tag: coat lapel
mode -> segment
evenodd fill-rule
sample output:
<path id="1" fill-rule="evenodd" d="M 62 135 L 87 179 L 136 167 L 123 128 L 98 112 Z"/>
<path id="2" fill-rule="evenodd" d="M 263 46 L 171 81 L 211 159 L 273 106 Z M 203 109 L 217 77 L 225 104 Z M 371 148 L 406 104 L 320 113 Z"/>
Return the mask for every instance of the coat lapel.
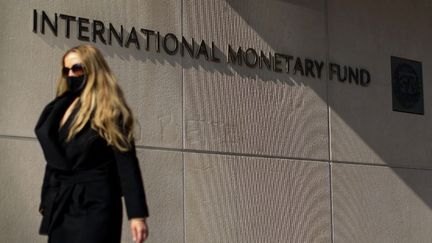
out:
<path id="1" fill-rule="evenodd" d="M 66 110 L 76 97 L 72 95 L 68 92 L 67 92 L 62 95 L 57 97 L 45 107 L 39 119 L 35 128 L 35 133 L 41 145 L 47 163 L 54 167 L 58 169 L 66 170 L 70 170 L 73 166 L 70 161 L 66 158 L 65 153 L 58 140 L 58 135 L 59 125 L 60 121 L 64 114 Z"/>

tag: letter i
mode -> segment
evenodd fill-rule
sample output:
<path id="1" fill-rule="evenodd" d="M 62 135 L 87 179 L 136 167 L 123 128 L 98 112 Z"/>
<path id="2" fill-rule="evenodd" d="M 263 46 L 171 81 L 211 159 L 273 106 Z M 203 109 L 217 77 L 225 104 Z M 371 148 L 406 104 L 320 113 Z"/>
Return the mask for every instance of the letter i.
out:
<path id="1" fill-rule="evenodd" d="M 156 51 L 159 52 L 160 52 L 160 34 L 158 30 L 157 32 L 157 34 L 156 43 L 157 41 L 156 46 Z"/>
<path id="2" fill-rule="evenodd" d="M 33 11 L 33 32 L 36 33 L 37 33 L 37 11 L 35 8 Z"/>

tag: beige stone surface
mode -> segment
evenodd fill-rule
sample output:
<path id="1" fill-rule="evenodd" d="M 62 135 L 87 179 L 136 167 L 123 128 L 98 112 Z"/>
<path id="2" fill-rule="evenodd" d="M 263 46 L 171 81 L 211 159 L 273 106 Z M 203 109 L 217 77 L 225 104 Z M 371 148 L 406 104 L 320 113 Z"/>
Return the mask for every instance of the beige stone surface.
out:
<path id="1" fill-rule="evenodd" d="M 330 220 L 330 193 L 329 168 L 327 163 L 287 160 L 218 155 L 185 153 L 185 222 L 186 242 L 312 242 L 330 242 L 331 227 Z"/>
<path id="2" fill-rule="evenodd" d="M 33 9 L 44 11 L 50 16 L 62 13 L 124 26 L 127 37 L 132 26 L 160 31 L 162 35 L 169 33 L 195 41 L 198 46 L 203 39 L 210 46 L 214 42 L 220 63 L 183 56 L 156 52 L 152 44 L 148 52 L 143 45 L 146 40 L 139 33 L 140 51 L 133 45 L 128 48 L 92 42 L 102 51 L 114 73 L 137 120 L 136 142 L 150 210 L 149 226 L 150 242 L 331 242 L 332 235 L 335 242 L 431 242 L 430 226 L 432 222 L 431 208 L 432 128 L 431 113 L 432 41 L 432 3 L 428 0 L 403 1 L 281 0 L 171 0 L 25 1 L 2 0 L 0 10 L 3 22 L 0 26 L 0 177 L 0 242 L 46 242 L 46 237 L 37 235 L 41 217 L 37 211 L 45 161 L 33 130 L 42 109 L 54 97 L 62 53 L 71 47 L 88 42 L 76 40 L 76 25 L 72 24 L 70 40 L 64 36 L 64 25 L 60 24 L 57 38 L 48 29 L 45 35 L 32 32 Z M 327 80 L 327 72 L 319 79 L 226 63 L 229 43 L 233 48 L 253 48 L 258 51 L 286 54 L 368 69 L 372 76 L 371 85 L 367 87 Z M 416 60 L 422 62 L 425 116 L 392 111 L 390 55 Z M 123 243 L 132 241 L 124 207 L 123 224 Z M 335 161 L 330 179 L 328 161 Z"/>
<path id="3" fill-rule="evenodd" d="M 394 169 L 386 167 L 340 164 L 336 163 L 332 167 L 334 242 L 365 242 L 376 243 L 391 242 L 431 242 L 432 236 L 430 229 L 432 222 L 432 171 L 428 170 L 400 169 Z"/>
<path id="4" fill-rule="evenodd" d="M 432 37 L 432 32 L 424 30 L 430 29 L 432 18 L 430 14 L 432 7 L 431 2 L 427 0 L 422 0 L 410 2 L 400 0 L 391 2 L 381 1 L 348 1 L 330 0 L 328 4 L 329 40 L 329 59 L 334 62 L 344 63 L 355 66 L 360 65 L 370 71 L 372 78 L 370 86 L 366 88 L 355 85 L 333 81 L 329 82 L 329 105 L 331 109 L 331 152 L 333 160 L 340 161 L 361 162 L 394 165 L 421 168 L 431 168 L 432 144 L 431 100 L 429 95 L 432 90 L 430 83 L 432 76 L 432 48 L 430 44 Z M 391 56 L 397 56 L 422 62 L 425 116 L 392 111 L 391 60 Z"/>
<path id="5" fill-rule="evenodd" d="M 145 50 L 143 44 L 145 40 L 142 35 L 138 34 L 141 45 L 140 51 L 133 44 L 129 48 L 121 47 L 114 41 L 111 46 L 103 44 L 100 40 L 87 42 L 77 40 L 77 22 L 71 22 L 71 31 L 69 39 L 65 37 L 65 23 L 59 19 L 57 38 L 48 27 L 44 34 L 32 32 L 33 17 L 33 9 L 37 9 L 41 23 L 41 12 L 45 11 L 53 21 L 55 13 L 69 15 L 103 21 L 106 27 L 111 23 L 118 28 L 123 25 L 126 39 L 132 27 L 149 29 L 158 30 L 163 33 L 170 32 L 181 35 L 181 2 L 165 1 L 134 1 L 84 1 L 64 2 L 38 1 L 26 2 L 7 1 L 1 4 L 6 10 L 4 16 L 9 22 L 1 26 L 2 30 L 0 53 L 2 57 L 0 68 L 0 101 L 4 108 L 0 110 L 0 134 L 34 137 L 33 128 L 44 106 L 54 98 L 56 82 L 60 72 L 62 55 L 67 49 L 80 44 L 90 43 L 101 49 L 125 93 L 126 98 L 139 122 L 136 131 L 138 144 L 182 148 L 182 109 L 181 58 L 160 53 L 150 50 Z"/>
<path id="6" fill-rule="evenodd" d="M 143 149 L 137 149 L 138 157 L 145 187 L 148 206 L 150 215 L 146 222 L 147 222 L 149 233 L 149 239 L 145 242 L 158 242 L 162 243 L 171 242 L 184 242 L 184 220 L 183 165 L 183 157 L 181 153 L 177 152 L 149 150 Z M 130 227 L 130 223 L 127 219 L 125 206 L 123 209 L 123 221 L 122 242 L 132 242 L 132 237 Z"/>
<path id="7" fill-rule="evenodd" d="M 321 80 L 303 77 L 299 74 L 278 73 L 273 71 L 226 63 L 229 43 L 236 51 L 239 46 L 245 50 L 250 47 L 265 53 L 278 52 L 296 56 L 307 57 L 325 61 L 326 49 L 324 1 L 318 1 L 303 5 L 286 1 L 246 1 L 200 0 L 184 2 L 183 13 L 184 20 L 183 25 L 184 36 L 189 40 L 193 37 L 199 46 L 202 39 L 211 47 L 212 40 L 218 49 L 216 53 L 221 59 L 220 63 L 206 61 L 202 56 L 198 59 L 185 56 L 184 61 L 184 134 L 185 148 L 215 151 L 321 159 L 328 159 L 328 121 L 326 101 L 326 83 L 324 73 Z"/>
<path id="8" fill-rule="evenodd" d="M 58 61 L 54 55 L 55 51 L 52 47 L 53 42 L 41 40 L 32 31 L 32 8 L 28 1 L 10 1 L 8 0 L 1 3 L 2 18 L 5 20 L 0 26 L 1 35 L 0 40 L 0 102 L 1 106 L 0 113 L 0 134 L 6 135 L 30 136 L 34 137 L 33 129 L 41 109 L 50 99 L 53 95 L 53 82 L 57 72 Z M 47 6 L 48 10 L 52 9 Z"/>
<path id="9" fill-rule="evenodd" d="M 46 242 L 46 237 L 38 234 L 40 223 L 42 218 L 38 211 L 44 168 L 44 160 L 42 152 L 39 145 L 35 140 L 11 139 L 0 137 L 0 190 L 1 194 L 0 207 L 0 242 Z"/>

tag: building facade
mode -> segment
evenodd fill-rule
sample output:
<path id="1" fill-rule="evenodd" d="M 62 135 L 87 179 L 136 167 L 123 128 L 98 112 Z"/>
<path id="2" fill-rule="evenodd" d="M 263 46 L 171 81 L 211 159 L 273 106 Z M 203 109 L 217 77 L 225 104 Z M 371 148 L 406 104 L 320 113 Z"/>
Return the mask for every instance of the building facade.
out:
<path id="1" fill-rule="evenodd" d="M 119 81 L 138 123 L 136 144 L 150 210 L 148 242 L 431 242 L 432 208 L 432 84 L 432 4 L 429 0 L 363 1 L 319 0 L 226 0 L 28 1 L 2 0 L 0 50 L 0 183 L 1 199 L 0 242 L 46 242 L 46 237 L 37 234 L 40 218 L 38 208 L 45 160 L 33 130 L 43 107 L 55 97 L 56 80 L 60 72 L 62 55 L 68 48 L 90 42 L 101 50 Z M 127 220 L 124 213 L 123 242 L 132 242 Z"/>

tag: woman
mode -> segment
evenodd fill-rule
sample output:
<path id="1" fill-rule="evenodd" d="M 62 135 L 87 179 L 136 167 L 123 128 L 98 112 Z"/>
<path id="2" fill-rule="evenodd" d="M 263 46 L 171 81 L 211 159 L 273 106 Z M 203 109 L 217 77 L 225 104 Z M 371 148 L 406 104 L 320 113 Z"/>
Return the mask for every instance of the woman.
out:
<path id="1" fill-rule="evenodd" d="M 48 235 L 48 241 L 53 243 L 84 242 L 94 243 L 121 242 L 122 210 L 121 196 L 124 196 L 128 218 L 130 222 L 133 239 L 137 242 L 143 242 L 148 234 L 146 219 L 149 216 L 143 183 L 135 148 L 133 133 L 134 124 L 132 114 L 117 83 L 115 78 L 99 50 L 90 45 L 82 45 L 70 49 L 64 55 L 62 61 L 62 73 L 57 85 L 56 98 L 45 107 L 35 127 L 35 132 L 43 150 L 46 161 L 39 211 L 43 216 L 39 231 L 40 234 Z"/>

